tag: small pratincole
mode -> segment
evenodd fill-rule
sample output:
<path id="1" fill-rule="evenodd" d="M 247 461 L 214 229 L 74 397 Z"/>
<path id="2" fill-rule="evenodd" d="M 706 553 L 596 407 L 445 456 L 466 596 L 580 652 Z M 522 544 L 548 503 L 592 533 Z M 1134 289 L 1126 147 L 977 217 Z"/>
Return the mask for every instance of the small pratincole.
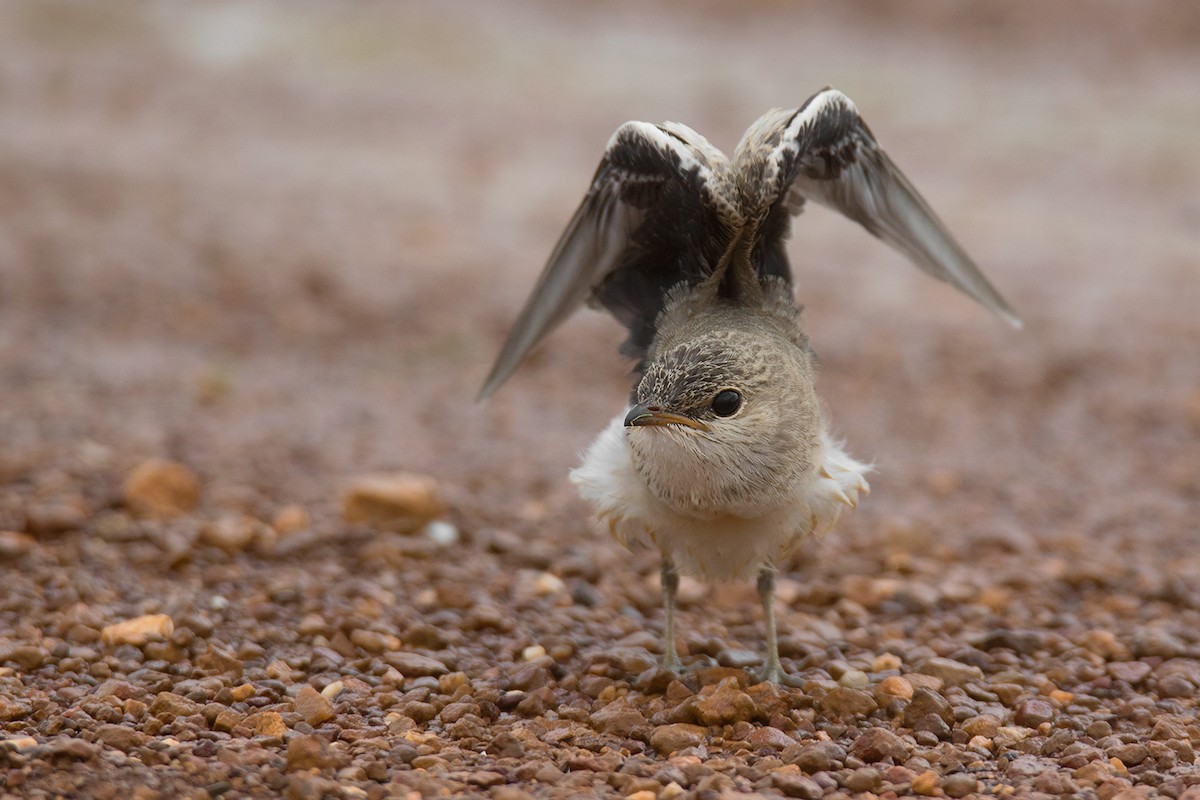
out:
<path id="1" fill-rule="evenodd" d="M 792 218 L 810 200 L 836 209 L 903 253 L 928 274 L 948 282 L 1019 328 L 1020 320 L 881 148 L 847 96 L 827 87 L 794 110 L 771 110 L 747 130 L 731 159 L 681 123 L 625 122 L 612 137 L 586 196 L 562 235 L 481 391 L 486 398 L 506 380 L 528 353 L 585 300 L 610 312 L 630 331 L 621 351 L 637 361 L 631 404 L 604 429 L 570 477 L 606 527 L 623 543 L 653 546 L 661 552 L 664 607 L 664 667 L 680 670 L 674 635 L 674 604 L 680 571 L 714 581 L 756 577 L 766 625 L 767 651 L 761 678 L 782 681 L 773 608 L 775 561 L 808 535 L 825 531 L 869 489 L 865 477 L 870 467 L 850 457 L 830 435 L 814 391 L 814 356 L 802 327 L 785 246 Z"/>

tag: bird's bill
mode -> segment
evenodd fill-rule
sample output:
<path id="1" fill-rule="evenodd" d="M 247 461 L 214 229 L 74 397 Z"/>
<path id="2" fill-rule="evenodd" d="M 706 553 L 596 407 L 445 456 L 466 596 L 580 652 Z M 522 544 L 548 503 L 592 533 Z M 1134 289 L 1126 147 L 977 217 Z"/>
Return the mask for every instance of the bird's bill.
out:
<path id="1" fill-rule="evenodd" d="M 642 403 L 632 406 L 626 417 L 624 423 L 626 427 L 641 427 L 648 426 L 661 427 L 673 425 L 680 425 L 702 431 L 710 431 L 709 426 L 702 422 L 690 417 L 665 411 L 658 409 L 652 410 Z"/>

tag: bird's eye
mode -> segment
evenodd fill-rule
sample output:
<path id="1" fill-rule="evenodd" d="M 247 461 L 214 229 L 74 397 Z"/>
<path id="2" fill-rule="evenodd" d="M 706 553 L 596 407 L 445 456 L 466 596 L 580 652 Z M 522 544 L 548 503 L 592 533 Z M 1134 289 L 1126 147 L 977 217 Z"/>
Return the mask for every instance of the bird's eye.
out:
<path id="1" fill-rule="evenodd" d="M 738 411 L 742 402 L 742 396 L 737 390 L 727 389 L 719 392 L 714 398 L 711 405 L 712 412 L 720 417 L 730 417 Z"/>

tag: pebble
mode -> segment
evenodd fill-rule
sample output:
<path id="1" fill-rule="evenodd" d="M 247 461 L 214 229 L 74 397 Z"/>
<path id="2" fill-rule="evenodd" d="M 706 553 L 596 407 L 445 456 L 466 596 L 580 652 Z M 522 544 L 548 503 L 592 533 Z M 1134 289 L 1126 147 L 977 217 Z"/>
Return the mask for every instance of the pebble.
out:
<path id="1" fill-rule="evenodd" d="M 27 530 L 36 535 L 52 535 L 80 529 L 86 524 L 89 512 L 86 502 L 81 496 L 62 497 L 30 504 L 25 513 Z"/>
<path id="2" fill-rule="evenodd" d="M 1014 710 L 1014 722 L 1018 725 L 1028 728 L 1036 728 L 1043 723 L 1052 722 L 1056 716 L 1056 710 L 1050 702 L 1037 698 L 1032 698 L 1020 702 Z"/>
<path id="3" fill-rule="evenodd" d="M 996 716 L 989 714 L 982 714 L 969 718 L 962 723 L 961 728 L 971 737 L 979 736 L 988 737 L 994 737 L 997 733 L 1001 725 L 1001 720 Z"/>
<path id="4" fill-rule="evenodd" d="M 461 538 L 458 528 L 454 524 L 444 520 L 434 520 L 423 526 L 422 535 L 436 545 L 444 547 L 457 544 Z"/>
<path id="5" fill-rule="evenodd" d="M 932 770 L 926 770 L 915 777 L 911 783 L 911 790 L 918 795 L 927 796 L 933 796 L 940 793 L 940 779 L 937 773 Z"/>
<path id="6" fill-rule="evenodd" d="M 861 689 L 849 688 L 845 686 L 838 686 L 825 694 L 819 701 L 820 708 L 831 717 L 864 716 L 874 711 L 878 706 L 871 694 Z"/>
<path id="7" fill-rule="evenodd" d="M 753 719 L 757 713 L 757 709 L 752 698 L 739 688 L 739 683 L 736 677 L 730 677 L 722 680 L 711 694 L 699 698 L 695 704 L 695 710 L 698 720 L 705 725 L 721 725 Z"/>
<path id="8" fill-rule="evenodd" d="M 322 737 L 314 735 L 301 735 L 289 740 L 285 757 L 286 769 L 290 772 L 314 769 L 322 769 L 332 766 L 334 761 L 329 745 Z"/>
<path id="9" fill-rule="evenodd" d="M 0 530 L 0 559 L 15 559 L 27 554 L 32 551 L 36 544 L 36 540 L 29 535 L 16 531 Z"/>
<path id="10" fill-rule="evenodd" d="M 844 780 L 844 786 L 854 792 L 873 792 L 877 790 L 883 781 L 879 770 L 871 767 L 862 767 L 851 772 Z"/>
<path id="11" fill-rule="evenodd" d="M 96 732 L 97 739 L 106 746 L 126 752 L 143 744 L 146 739 L 146 735 L 133 728 L 116 724 L 104 724 L 99 727 Z"/>
<path id="12" fill-rule="evenodd" d="M 197 508 L 200 498 L 200 481 L 194 472 L 181 463 L 155 458 L 142 462 L 127 475 L 122 486 L 122 496 L 126 507 L 136 515 L 160 519 L 169 519 L 191 512 Z"/>
<path id="13" fill-rule="evenodd" d="M 812 778 L 797 772 L 790 772 L 782 769 L 774 772 L 771 777 L 773 786 L 781 791 L 785 796 L 810 800 L 816 800 L 824 795 L 824 790 L 820 784 Z"/>
<path id="14" fill-rule="evenodd" d="M 416 532 L 445 512 L 436 480 L 429 476 L 406 473 L 363 475 L 351 481 L 342 497 L 342 517 L 349 524 L 360 524 L 401 533 Z"/>
<path id="15" fill-rule="evenodd" d="M 334 717 L 333 705 L 330 700 L 310 686 L 305 685 L 301 687 L 297 693 L 294 703 L 296 712 L 300 714 L 308 724 L 316 727 Z"/>
<path id="16" fill-rule="evenodd" d="M 308 529 L 312 525 L 309 513 L 302 505 L 290 504 L 279 509 L 272 518 L 271 526 L 279 535 L 287 535 Z"/>
<path id="17" fill-rule="evenodd" d="M 890 758 L 897 764 L 906 758 L 908 751 L 907 745 L 893 732 L 884 728 L 870 728 L 861 734 L 852 746 L 850 752 L 857 757 L 868 763 L 876 763 Z M 826 765 L 821 769 L 829 769 Z"/>
<path id="18" fill-rule="evenodd" d="M 598 730 L 624 737 L 628 737 L 636 730 L 646 726 L 646 720 L 641 711 L 627 699 L 622 698 L 612 702 L 590 715 L 590 723 Z"/>
<path id="19" fill-rule="evenodd" d="M 782 755 L 782 760 L 786 763 L 793 764 L 808 773 L 813 773 L 830 770 L 840 766 L 846 757 L 846 750 L 835 742 L 820 742 L 794 745 L 785 749 Z"/>
<path id="20" fill-rule="evenodd" d="M 946 795 L 953 798 L 961 798 L 980 791 L 979 781 L 972 776 L 964 773 L 956 773 L 944 778 L 941 783 L 941 788 Z"/>
<path id="21" fill-rule="evenodd" d="M 386 652 L 383 656 L 383 660 L 406 677 L 435 676 L 446 674 L 449 670 L 444 663 L 434 658 L 407 651 Z"/>
<path id="22" fill-rule="evenodd" d="M 183 696 L 172 692 L 164 691 L 158 693 L 150 706 L 149 711 L 153 716 L 161 718 L 168 717 L 185 717 L 199 713 L 200 707 L 197 703 Z"/>
<path id="23" fill-rule="evenodd" d="M 281 738 L 287 733 L 288 728 L 281 715 L 274 711 L 263 711 L 250 716 L 246 721 L 252 728 L 256 735 L 263 736 Z"/>
<path id="24" fill-rule="evenodd" d="M 704 741 L 707 734 L 707 729 L 697 725 L 682 723 L 675 723 L 655 727 L 652 731 L 650 737 L 650 745 L 657 752 L 665 756 L 670 755 L 680 750 L 701 745 Z"/>
<path id="25" fill-rule="evenodd" d="M 266 526 L 254 518 L 238 515 L 224 515 L 205 524 L 201 529 L 200 540 L 204 543 L 218 548 L 232 554 L 246 550 L 261 534 Z"/>
<path id="26" fill-rule="evenodd" d="M 958 686 L 974 680 L 983 680 L 983 671 L 979 667 L 968 665 L 946 658 L 935 657 L 927 660 L 916 670 L 921 673 L 934 676 L 940 679 L 945 687 Z"/>
<path id="27" fill-rule="evenodd" d="M 150 614 L 102 627 L 101 640 L 106 646 L 113 647 L 124 645 L 131 645 L 139 648 L 150 642 L 167 640 L 174 632 L 174 624 L 170 616 L 163 614 Z"/>
<path id="28" fill-rule="evenodd" d="M 841 686 L 854 689 L 862 689 L 870 685 L 870 678 L 866 672 L 854 669 L 846 670 L 838 679 L 838 682 Z"/>
<path id="29" fill-rule="evenodd" d="M 1139 661 L 1131 662 L 1111 662 L 1106 667 L 1108 674 L 1115 679 L 1123 681 L 1133 685 L 1139 684 L 1149 676 L 1154 669 L 1150 664 Z"/>
<path id="30" fill-rule="evenodd" d="M 32 645 L 18 645 L 6 650 L 0 650 L 0 663 L 10 662 L 14 663 L 24 671 L 29 672 L 36 670 L 44 664 L 49 654 L 43 648 Z"/>
<path id="31" fill-rule="evenodd" d="M 769 726 L 761 726 L 755 728 L 746 739 L 748 743 L 757 748 L 768 747 L 776 749 L 784 749 L 795 744 L 795 739 L 777 728 Z"/>
<path id="32" fill-rule="evenodd" d="M 932 714 L 938 717 L 948 725 L 952 725 L 955 721 L 953 708 L 947 700 L 939 693 L 926 688 L 916 688 L 911 701 L 904 711 L 903 718 L 905 726 L 912 727 L 920 720 L 927 715 Z"/>
<path id="33" fill-rule="evenodd" d="M 888 698 L 897 698 L 905 700 L 909 700 L 913 697 L 914 687 L 908 680 L 901 676 L 893 675 L 885 678 L 876 685 L 876 699 L 885 704 Z"/>

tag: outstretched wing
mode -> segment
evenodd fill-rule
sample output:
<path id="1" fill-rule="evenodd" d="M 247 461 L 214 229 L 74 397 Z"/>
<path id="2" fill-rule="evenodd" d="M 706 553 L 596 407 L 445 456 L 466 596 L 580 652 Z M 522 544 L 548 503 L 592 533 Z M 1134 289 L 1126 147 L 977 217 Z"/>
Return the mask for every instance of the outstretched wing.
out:
<path id="1" fill-rule="evenodd" d="M 512 373 L 529 352 L 585 300 L 604 307 L 631 331 L 622 351 L 640 360 L 653 337 L 653 327 L 667 292 L 682 281 L 696 282 L 712 272 L 737 222 L 737 211 L 722 186 L 728 160 L 699 135 L 682 125 L 627 122 L 612 137 L 585 198 L 564 231 L 506 341 L 480 393 L 481 399 L 493 393 Z"/>
<path id="2" fill-rule="evenodd" d="M 927 203 L 877 143 L 852 102 L 840 92 L 828 88 L 811 97 L 799 110 L 770 112 L 748 131 L 738 152 L 766 147 L 764 176 L 770 184 L 765 191 L 773 203 L 762 228 L 761 256 L 768 263 L 785 257 L 781 242 L 787 230 L 786 212 L 798 213 L 807 199 L 838 211 L 903 253 L 927 273 L 958 288 L 1018 328 L 1022 325 L 1018 316 L 959 245 Z"/>

